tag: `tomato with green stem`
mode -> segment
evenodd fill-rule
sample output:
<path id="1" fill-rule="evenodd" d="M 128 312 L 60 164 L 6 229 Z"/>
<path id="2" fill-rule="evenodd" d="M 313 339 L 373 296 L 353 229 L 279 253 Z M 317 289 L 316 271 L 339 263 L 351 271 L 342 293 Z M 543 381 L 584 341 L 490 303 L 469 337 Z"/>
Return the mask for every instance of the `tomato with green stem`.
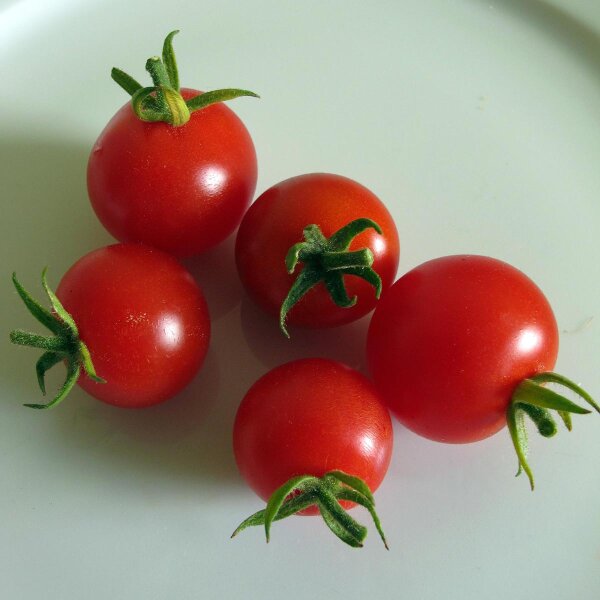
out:
<path id="1" fill-rule="evenodd" d="M 504 262 L 484 256 L 458 255 L 434 259 L 415 268 L 403 276 L 383 295 L 372 317 L 367 340 L 368 363 L 376 385 L 393 414 L 408 428 L 432 440 L 451 443 L 473 442 L 491 436 L 508 424 L 518 458 L 518 474 L 525 470 L 533 490 L 534 480 L 527 458 L 527 433 L 524 422 L 525 415 L 532 419 L 543 436 L 550 437 L 558 431 L 550 411 L 555 409 L 567 428 L 571 430 L 571 414 L 585 414 L 590 412 L 545 385 L 553 382 L 573 392 L 599 413 L 600 408 L 585 390 L 565 377 L 552 372 L 558 354 L 558 328 L 550 305 L 540 289 L 522 272 Z"/>
<path id="2" fill-rule="evenodd" d="M 172 45 L 174 30 L 165 39 L 162 56 L 149 58 L 145 66 L 153 81 L 153 86 L 145 87 L 119 69 L 112 69 L 112 78 L 132 97 L 132 101 L 123 106 L 109 122 L 95 143 L 89 158 L 87 173 L 88 194 L 97 216 L 109 232 L 120 241 L 142 243 L 161 249 L 177 256 L 189 256 L 201 253 L 219 243 L 232 233 L 239 224 L 254 194 L 257 175 L 256 153 L 250 136 L 242 121 L 222 102 L 241 96 L 257 96 L 253 92 L 237 89 L 223 89 L 203 93 L 194 89 L 180 88 L 178 71 Z"/>
<path id="3" fill-rule="evenodd" d="M 381 290 L 391 285 L 395 277 L 399 259 L 399 238 L 393 218 L 383 203 L 369 190 L 353 180 L 335 174 L 313 173 L 290 178 L 269 188 L 251 205 L 240 226 L 236 241 L 236 263 L 241 280 L 250 297 L 267 312 L 278 316 L 281 330 L 289 337 L 287 324 L 315 328 L 332 327 L 351 322 L 369 313 L 374 307 Z"/>
<path id="4" fill-rule="evenodd" d="M 173 257 L 155 249 L 133 244 L 117 244 L 93 251 L 81 258 L 66 272 L 54 294 L 47 283 L 45 269 L 42 275 L 43 285 L 53 310 L 46 309 L 29 295 L 13 273 L 13 281 L 19 295 L 32 315 L 53 334 L 46 336 L 20 330 L 11 331 L 11 342 L 37 348 L 43 351 L 35 367 L 41 392 L 46 393 L 44 377 L 47 370 L 61 361 L 66 364 L 67 374 L 64 385 L 48 404 L 29 404 L 25 406 L 40 409 L 50 408 L 61 402 L 76 383 L 97 399 L 119 407 L 140 408 L 156 404 L 174 396 L 188 384 L 200 368 L 207 352 L 210 336 L 210 319 L 204 296 L 192 277 Z"/>
<path id="5" fill-rule="evenodd" d="M 393 435 L 390 416 L 371 382 L 361 374 L 338 362 L 320 358 L 308 358 L 281 365 L 261 377 L 249 390 L 238 408 L 233 431 L 234 454 L 241 474 L 253 490 L 268 503 L 266 508 L 243 521 L 233 535 L 250 526 L 264 525 L 268 542 L 271 523 L 296 513 L 305 514 L 320 514 L 334 534 L 353 547 L 361 547 L 367 530 L 343 510 L 356 503 L 365 507 L 371 514 L 382 539 L 386 543 L 375 509 L 372 495 L 384 478 L 391 458 Z"/>

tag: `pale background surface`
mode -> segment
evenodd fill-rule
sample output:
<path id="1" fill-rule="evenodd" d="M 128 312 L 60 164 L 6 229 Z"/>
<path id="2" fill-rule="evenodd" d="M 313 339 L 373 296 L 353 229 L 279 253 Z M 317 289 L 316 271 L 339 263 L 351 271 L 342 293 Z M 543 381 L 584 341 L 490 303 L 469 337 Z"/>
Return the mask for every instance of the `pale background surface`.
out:
<path id="1" fill-rule="evenodd" d="M 206 290 L 214 321 L 214 340 L 204 369 L 186 392 L 171 402 L 143 412 L 125 412 L 98 403 L 77 390 L 57 410 L 42 414 L 20 406 L 37 398 L 33 351 L 8 347 L 7 330 L 32 324 L 9 284 L 13 268 L 27 285 L 36 286 L 41 267 L 48 264 L 53 285 L 77 257 L 112 240 L 96 221 L 87 200 L 84 176 L 87 154 L 104 123 L 127 98 L 109 78 L 110 66 L 120 66 L 142 79 L 145 58 L 159 51 L 168 30 L 182 28 L 175 42 L 183 84 L 206 89 L 235 86 L 259 91 L 262 100 L 241 99 L 230 104 L 252 132 L 260 162 L 259 193 L 282 178 L 314 170 L 342 173 L 368 186 L 391 207 L 402 239 L 401 273 L 437 255 L 467 252 L 493 255 L 517 265 L 539 284 L 553 304 L 562 334 L 558 370 L 580 381 L 599 397 L 600 295 L 600 5 L 595 0 L 545 3 L 531 0 L 329 1 L 24 1 L 0 1 L 0 180 L 2 184 L 1 288 L 0 547 L 0 595 L 8 599 L 75 599 L 320 598 L 499 599 L 592 600 L 600 597 L 600 417 L 575 418 L 573 434 L 562 432 L 552 441 L 533 439 L 532 459 L 539 487 L 532 496 L 524 479 L 513 479 L 516 463 L 507 431 L 476 445 L 446 446 L 419 438 L 397 425 L 393 463 L 376 500 L 392 549 L 386 553 L 372 529 L 363 551 L 344 548 L 317 519 L 293 519 L 274 525 L 271 545 L 265 545 L 261 530 L 249 530 L 232 542 L 228 536 L 240 520 L 262 505 L 238 475 L 232 456 L 230 433 L 236 406 L 249 385 L 270 367 L 295 357 L 323 354 L 362 369 L 366 321 L 327 333 L 296 332 L 291 344 L 244 297 L 233 267 L 232 242 L 188 264 Z"/>

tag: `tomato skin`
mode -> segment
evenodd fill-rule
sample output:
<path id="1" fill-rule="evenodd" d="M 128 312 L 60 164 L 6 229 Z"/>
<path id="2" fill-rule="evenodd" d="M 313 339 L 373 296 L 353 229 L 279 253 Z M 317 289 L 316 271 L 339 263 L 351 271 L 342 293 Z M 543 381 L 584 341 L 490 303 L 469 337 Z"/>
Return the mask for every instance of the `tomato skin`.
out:
<path id="1" fill-rule="evenodd" d="M 144 243 L 181 257 L 198 254 L 219 243 L 231 234 L 238 225 L 254 194 L 257 175 L 256 153 L 250 136 L 241 120 L 222 102 L 191 113 L 191 119 L 182 127 L 174 127 L 163 122 L 146 123 L 136 116 L 129 101 L 117 112 L 100 135 L 93 148 L 88 162 L 87 179 L 89 197 L 97 216 L 109 232 L 120 241 Z M 181 94 L 186 99 L 201 93 L 195 90 L 182 89 Z"/>
<path id="2" fill-rule="evenodd" d="M 96 383 L 82 373 L 77 383 L 87 392 L 105 403 L 128 408 L 141 408 L 161 402 L 173 396 L 189 383 L 203 363 L 210 339 L 210 318 L 203 295 L 190 274 L 172 257 L 160 251 L 135 244 L 116 244 L 93 251 L 79 259 L 64 275 L 56 291 L 57 296 L 76 322 L 80 337 L 88 346 L 97 374 L 107 380 L 104 384 Z"/>
<path id="3" fill-rule="evenodd" d="M 520 271 L 504 262 L 483 256 L 458 255 L 435 259 L 422 264 L 400 278 L 382 297 L 373 315 L 367 338 L 368 364 L 376 385 L 393 414 L 406 426 L 422 436 L 441 442 L 460 443 L 473 442 L 490 436 L 506 425 L 506 411 L 515 387 L 525 378 L 554 368 L 558 351 L 558 329 L 551 307 L 539 288 Z"/>
<path id="4" fill-rule="evenodd" d="M 290 362 L 275 368 L 260 378 L 249 390 L 239 406 L 235 420 L 233 435 L 234 453 L 240 472 L 251 488 L 266 501 L 275 490 L 293 476 L 308 474 L 321 477 L 328 471 L 338 469 L 362 478 L 373 491 L 379 486 L 388 468 L 392 452 L 393 434 L 390 416 L 371 382 L 361 374 L 338 362 L 320 358 L 308 358 Z M 304 514 L 315 514 L 317 510 L 309 509 Z"/>
<path id="5" fill-rule="evenodd" d="M 291 246 L 302 241 L 303 228 L 316 223 L 327 237 L 354 219 L 365 217 L 377 222 L 383 231 L 382 236 L 370 228 L 357 236 L 350 245 L 350 251 L 368 247 L 374 254 L 373 269 L 380 275 L 384 289 L 394 281 L 399 262 L 399 238 L 393 219 L 383 203 L 369 190 L 353 180 L 337 175 L 321 173 L 313 173 L 290 178 L 275 185 L 263 193 L 251 206 L 244 217 L 236 239 L 236 263 L 241 280 L 251 298 L 268 313 L 278 315 L 282 303 L 301 269 L 301 264 L 291 276 L 286 270 L 285 257 Z M 322 282 L 306 294 L 289 312 L 287 320 L 289 324 L 305 327 L 324 328 L 351 322 L 367 314 L 374 308 L 376 301 L 373 287 L 365 281 L 355 276 L 345 276 L 344 280 L 349 296 L 358 295 L 358 301 L 353 307 L 342 308 L 335 305 Z"/>

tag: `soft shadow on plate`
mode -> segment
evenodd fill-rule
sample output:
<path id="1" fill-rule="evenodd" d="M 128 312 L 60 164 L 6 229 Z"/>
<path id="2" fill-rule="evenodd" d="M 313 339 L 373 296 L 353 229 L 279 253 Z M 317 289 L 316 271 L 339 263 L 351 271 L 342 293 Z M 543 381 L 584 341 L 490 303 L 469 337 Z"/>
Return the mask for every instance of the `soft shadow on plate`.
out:
<path id="1" fill-rule="evenodd" d="M 232 330 L 232 326 L 239 330 L 232 319 L 225 323 L 216 322 L 214 338 L 203 366 L 190 385 L 175 397 L 158 405 L 142 409 L 121 409 L 96 400 L 76 387 L 62 403 L 49 411 L 37 411 L 35 417 L 45 420 L 45 427 L 53 430 L 51 437 L 54 454 L 58 451 L 64 461 L 72 462 L 74 473 L 83 466 L 99 473 L 110 472 L 110 477 L 150 479 L 159 486 L 168 481 L 176 481 L 177 488 L 208 489 L 214 484 L 242 486 L 233 455 L 231 435 L 237 405 L 254 375 L 240 376 L 244 369 L 232 364 L 232 349 L 226 345 L 237 342 L 241 334 Z M 26 389 L 15 401 L 41 401 L 39 391 L 34 388 L 33 353 L 23 350 L 29 360 L 28 369 L 21 372 L 21 384 L 15 389 Z M 49 395 L 59 388 L 65 370 L 59 365 L 46 377 Z"/>
<path id="2" fill-rule="evenodd" d="M 238 481 L 231 445 L 231 430 L 234 412 L 247 379 L 229 377 L 221 399 L 221 358 L 231 353 L 228 344 L 240 344 L 239 319 L 221 319 L 238 304 L 241 290 L 233 262 L 233 238 L 200 258 L 190 260 L 188 265 L 204 290 L 210 307 L 213 329 L 211 347 L 203 368 L 190 385 L 174 399 L 144 410 L 123 410 L 98 402 L 76 387 L 64 403 L 49 411 L 38 411 L 34 416 L 45 421 L 45 427 L 56 430 L 52 442 L 63 448 L 65 459 L 85 463 L 88 468 L 109 468 L 126 477 L 128 473 L 143 471 L 160 481 L 165 474 L 200 486 L 208 479 Z M 40 301 L 44 302 L 40 279 L 41 270 L 47 265 L 50 285 L 55 287 L 63 274 L 76 260 L 89 251 L 114 242 L 95 217 L 87 196 L 86 167 L 90 148 L 87 144 L 40 137 L 36 140 L 9 138 L 0 141 L 0 179 L 3 185 L 2 206 L 3 234 L 0 238 L 2 265 L 0 328 L 2 332 L 0 374 L 4 389 L 9 390 L 11 411 L 24 402 L 41 402 L 42 398 L 36 385 L 34 366 L 38 356 L 35 351 L 10 345 L 7 332 L 17 327 L 42 332 L 23 306 L 11 284 L 10 275 L 14 269 L 22 282 Z M 64 369 L 59 364 L 48 375 L 48 393 L 56 392 L 64 377 Z"/>
<path id="3" fill-rule="evenodd" d="M 238 476 L 231 449 L 231 437 L 228 414 L 226 407 L 219 407 L 220 401 L 219 393 L 221 374 L 215 353 L 210 350 L 203 368 L 189 386 L 176 397 L 156 406 L 137 410 L 122 409 L 106 405 L 91 398 L 79 390 L 62 405 L 52 410 L 51 425 L 56 428 L 56 435 L 65 445 L 72 460 L 85 462 L 91 466 L 106 467 L 124 477 L 146 475 L 160 485 L 165 479 L 177 481 L 178 485 L 202 486 L 216 481 L 237 483 Z"/>
<path id="4" fill-rule="evenodd" d="M 559 41 L 567 51 L 573 54 L 578 63 L 586 65 L 593 75 L 600 80 L 600 33 L 589 27 L 584 21 L 580 20 L 561 8 L 540 0 L 505 0 L 504 2 L 496 3 L 494 9 L 501 11 L 509 11 L 527 19 L 528 23 L 536 29 L 551 36 L 554 42 Z"/>
<path id="5" fill-rule="evenodd" d="M 242 288 L 235 265 L 234 251 L 235 243 L 235 233 L 226 240 L 216 247 L 196 257 L 187 258 L 182 261 L 184 265 L 192 274 L 204 292 L 210 311 L 211 319 L 218 319 L 228 314 L 241 302 Z"/>
<path id="6" fill-rule="evenodd" d="M 289 361 L 307 357 L 325 357 L 342 362 L 362 372 L 366 372 L 366 360 L 365 353 L 366 335 L 371 315 L 370 314 L 355 322 L 343 326 L 327 329 L 305 329 L 290 327 L 291 339 L 287 339 L 281 332 L 276 318 L 265 313 L 252 302 L 247 295 L 243 295 L 241 306 L 241 320 L 243 335 L 247 344 L 254 355 L 268 370 Z"/>
<path id="7" fill-rule="evenodd" d="M 10 279 L 12 271 L 16 271 L 21 281 L 41 302 L 45 301 L 40 280 L 41 270 L 47 266 L 49 282 L 54 288 L 68 267 L 85 253 L 113 241 L 95 218 L 88 200 L 86 185 L 86 167 L 89 149 L 85 143 L 43 138 L 32 140 L 6 137 L 0 140 L 0 180 L 2 184 L 2 235 L 0 239 L 1 268 L 0 273 L 0 329 L 1 335 L 0 349 L 3 359 L 0 363 L 1 381 L 10 388 L 21 389 L 23 377 L 33 374 L 32 357 L 27 351 L 13 347 L 8 340 L 8 331 L 14 328 L 35 329 L 36 325 L 15 292 Z"/>
<path id="8" fill-rule="evenodd" d="M 2 236 L 0 243 L 5 268 L 31 264 L 37 266 L 37 274 L 46 263 L 58 278 L 63 270 L 83 254 L 99 246 L 114 242 L 95 217 L 87 196 L 86 171 L 89 148 L 85 143 L 50 139 L 29 140 L 21 138 L 5 138 L 0 141 L 0 179 L 2 183 Z"/>
<path id="9" fill-rule="evenodd" d="M 203 367 L 189 386 L 174 398 L 155 406 L 142 409 L 122 409 L 104 404 L 90 397 L 78 388 L 60 405 L 39 417 L 48 419 L 48 426 L 55 429 L 54 443 L 63 445 L 65 460 L 74 461 L 74 468 L 81 468 L 82 463 L 101 472 L 107 470 L 114 476 L 126 478 L 132 476 L 152 479 L 159 485 L 165 481 L 176 481 L 179 488 L 210 489 L 214 483 L 236 487 L 243 485 L 233 458 L 232 439 L 232 428 L 237 405 L 256 374 L 240 343 L 239 320 L 235 314 L 235 318 L 217 320 L 214 324 L 211 346 Z M 61 383 L 53 374 L 53 390 Z"/>

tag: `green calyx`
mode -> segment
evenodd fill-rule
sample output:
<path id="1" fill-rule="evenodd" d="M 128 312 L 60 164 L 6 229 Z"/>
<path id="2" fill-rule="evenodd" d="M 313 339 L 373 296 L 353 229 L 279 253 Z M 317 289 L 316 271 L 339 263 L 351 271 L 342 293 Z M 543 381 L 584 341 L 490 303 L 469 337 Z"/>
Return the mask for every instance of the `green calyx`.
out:
<path id="1" fill-rule="evenodd" d="M 376 298 L 380 297 L 382 286 L 381 279 L 372 266 L 374 258 L 372 251 L 367 247 L 354 251 L 347 250 L 353 239 L 367 229 L 372 228 L 378 233 L 383 233 L 378 224 L 368 218 L 359 218 L 349 223 L 337 231 L 328 240 L 323 234 L 318 226 L 314 224 L 308 225 L 303 232 L 305 241 L 293 245 L 288 251 L 285 262 L 288 273 L 292 274 L 299 262 L 303 262 L 305 266 L 291 287 L 281 306 L 280 313 L 280 328 L 286 337 L 290 337 L 286 324 L 287 315 L 294 305 L 314 286 L 323 281 L 334 303 L 341 307 L 350 307 L 356 304 L 357 298 L 348 296 L 343 279 L 344 275 L 355 275 L 365 280 L 375 288 Z"/>
<path id="2" fill-rule="evenodd" d="M 584 389 L 562 375 L 550 372 L 545 372 L 524 380 L 517 386 L 507 411 L 507 422 L 518 459 L 518 467 L 517 476 L 525 472 L 529 480 L 532 492 L 534 488 L 534 480 L 532 471 L 527 461 L 528 447 L 528 437 L 524 418 L 526 414 L 534 422 L 540 434 L 548 438 L 554 436 L 557 431 L 556 423 L 550 411 L 556 411 L 567 429 L 571 431 L 572 427 L 571 414 L 589 414 L 591 411 L 576 404 L 561 394 L 544 386 L 548 383 L 557 384 L 573 392 L 600 414 L 600 407 Z"/>
<path id="3" fill-rule="evenodd" d="M 342 471 L 334 470 L 319 478 L 309 475 L 304 475 L 292 478 L 275 491 L 270 498 L 265 509 L 257 512 L 242 522 L 232 534 L 232 538 L 248 527 L 261 525 L 265 527 L 266 541 L 270 542 L 270 530 L 272 522 L 282 519 L 316 505 L 326 524 L 336 536 L 351 547 L 362 547 L 368 530 L 352 518 L 340 504 L 340 500 L 350 501 L 365 507 L 371 515 L 377 530 L 386 548 L 389 549 L 376 511 L 374 498 L 368 486 L 362 479 L 347 474 Z"/>
<path id="4" fill-rule="evenodd" d="M 44 336 L 21 330 L 13 330 L 10 334 L 11 343 L 42 349 L 43 353 L 36 363 L 36 372 L 39 386 L 44 396 L 46 394 L 45 381 L 45 373 L 52 367 L 60 362 L 65 362 L 67 369 L 66 379 L 55 397 L 48 404 L 25 404 L 25 406 L 36 409 L 45 409 L 53 407 L 65 398 L 76 382 L 83 368 L 87 376 L 98 383 L 105 383 L 105 380 L 97 376 L 87 346 L 79 337 L 77 326 L 70 314 L 66 311 L 57 297 L 48 285 L 46 277 L 46 268 L 42 273 L 42 285 L 49 299 L 55 314 L 43 307 L 25 290 L 13 272 L 12 280 L 16 290 L 26 307 L 36 320 L 46 327 L 52 332 L 53 336 Z"/>
<path id="5" fill-rule="evenodd" d="M 181 126 L 189 121 L 191 113 L 212 104 L 229 100 L 242 96 L 260 97 L 252 91 L 238 89 L 222 89 L 200 94 L 188 100 L 184 100 L 180 92 L 180 85 L 177 65 L 172 43 L 173 37 L 179 32 L 175 30 L 168 34 L 163 45 L 162 57 L 150 57 L 146 63 L 146 69 L 152 78 L 153 86 L 144 87 L 128 74 L 117 68 L 112 68 L 111 75 L 113 80 L 132 96 L 132 105 L 135 113 L 142 121 L 153 122 L 161 121 L 177 127 Z"/>

